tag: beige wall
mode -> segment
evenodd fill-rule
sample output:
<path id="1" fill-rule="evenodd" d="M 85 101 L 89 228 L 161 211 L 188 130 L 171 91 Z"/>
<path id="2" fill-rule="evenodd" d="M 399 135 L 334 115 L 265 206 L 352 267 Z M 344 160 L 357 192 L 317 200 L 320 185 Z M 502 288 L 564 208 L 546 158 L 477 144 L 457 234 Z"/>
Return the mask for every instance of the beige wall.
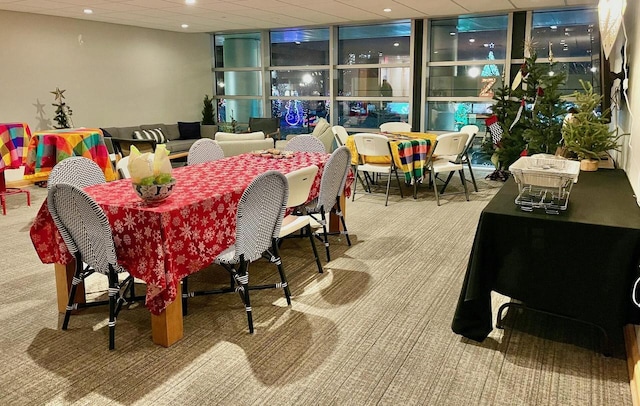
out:
<path id="1" fill-rule="evenodd" d="M 203 95 L 212 93 L 210 35 L 179 33 L 31 14 L 0 11 L 0 122 L 27 122 L 33 131 L 44 129 L 53 124 L 54 111 L 52 91 L 58 87 L 65 90 L 66 101 L 73 111 L 72 119 L 75 126 L 98 127 L 178 122 L 201 119 Z M 36 106 L 38 102 L 44 105 L 44 115 L 39 116 Z"/>

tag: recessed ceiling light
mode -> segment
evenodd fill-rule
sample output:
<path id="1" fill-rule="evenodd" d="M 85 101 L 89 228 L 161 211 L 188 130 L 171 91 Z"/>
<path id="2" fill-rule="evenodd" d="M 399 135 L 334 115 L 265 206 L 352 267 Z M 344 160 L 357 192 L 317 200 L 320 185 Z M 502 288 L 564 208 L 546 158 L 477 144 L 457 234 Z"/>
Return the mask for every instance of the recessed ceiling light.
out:
<path id="1" fill-rule="evenodd" d="M 180 26 L 184 29 L 188 28 L 190 26 L 187 24 L 183 24 Z"/>
<path id="2" fill-rule="evenodd" d="M 393 46 L 396 47 L 398 47 L 400 45 L 399 42 L 394 42 Z"/>
<path id="3" fill-rule="evenodd" d="M 558 28 L 557 25 L 552 25 L 549 27 L 553 30 L 556 30 Z"/>
<path id="4" fill-rule="evenodd" d="M 454 32 L 450 32 L 449 34 L 450 36 L 454 36 L 457 34 Z"/>
<path id="5" fill-rule="evenodd" d="M 474 43 L 475 41 L 475 39 L 474 38 L 470 38 L 469 41 L 470 43 Z"/>
<path id="6" fill-rule="evenodd" d="M 389 12 L 393 11 L 389 8 L 386 8 L 382 10 L 385 12 Z"/>
<path id="7" fill-rule="evenodd" d="M 91 9 L 85 9 L 83 10 L 84 14 L 92 14 L 93 12 L 93 10 Z"/>
<path id="8" fill-rule="evenodd" d="M 196 2 L 196 0 L 185 0 L 185 4 L 190 5 L 195 4 Z"/>

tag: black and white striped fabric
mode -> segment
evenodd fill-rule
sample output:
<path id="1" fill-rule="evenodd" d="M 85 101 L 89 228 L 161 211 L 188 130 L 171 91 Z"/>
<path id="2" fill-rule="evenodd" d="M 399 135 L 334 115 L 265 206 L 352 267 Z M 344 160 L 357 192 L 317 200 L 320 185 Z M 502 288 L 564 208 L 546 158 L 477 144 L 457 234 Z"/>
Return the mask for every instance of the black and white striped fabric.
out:
<path id="1" fill-rule="evenodd" d="M 224 158 L 224 152 L 220 146 L 215 140 L 207 138 L 198 140 L 190 147 L 187 158 L 187 165 L 193 165 L 213 161 Z"/>
<path id="2" fill-rule="evenodd" d="M 56 164 L 50 173 L 47 183 L 48 192 L 54 185 L 61 184 L 67 184 L 75 186 L 81 189 L 87 186 L 106 182 L 104 174 L 98 165 L 90 159 L 83 157 L 69 157 Z M 69 251 L 72 253 L 79 251 L 65 227 L 61 227 L 54 217 L 54 221 Z M 49 211 L 53 214 L 54 209 L 52 200 L 48 199 L 47 202 Z"/>
<path id="3" fill-rule="evenodd" d="M 166 143 L 166 137 L 163 132 L 159 127 L 155 129 L 147 129 L 137 130 L 133 132 L 133 138 L 140 140 L 152 140 L 159 144 L 163 144 Z"/>
<path id="4" fill-rule="evenodd" d="M 126 271 L 117 264 L 117 260 L 111 227 L 103 210 L 94 200 L 78 187 L 69 184 L 59 183 L 50 187 L 47 196 L 50 212 L 55 223 L 59 230 L 65 230 L 74 243 L 75 250 L 70 253 L 75 254 L 79 252 L 83 261 L 92 267 L 95 271 L 105 274 L 109 274 L 109 265 L 118 272 Z"/>
<path id="5" fill-rule="evenodd" d="M 241 255 L 247 263 L 261 258 L 262 254 L 270 248 L 274 239 L 279 236 L 288 197 L 288 184 L 284 175 L 276 171 L 267 171 L 254 179 L 244 192 L 238 205 L 237 211 L 236 242 L 216 258 L 215 263 L 231 265 L 239 263 Z"/>
<path id="6" fill-rule="evenodd" d="M 306 152 L 314 152 L 325 153 L 327 152 L 323 143 L 319 139 L 312 135 L 298 135 L 289 140 L 286 145 L 285 150 L 293 151 Z"/>

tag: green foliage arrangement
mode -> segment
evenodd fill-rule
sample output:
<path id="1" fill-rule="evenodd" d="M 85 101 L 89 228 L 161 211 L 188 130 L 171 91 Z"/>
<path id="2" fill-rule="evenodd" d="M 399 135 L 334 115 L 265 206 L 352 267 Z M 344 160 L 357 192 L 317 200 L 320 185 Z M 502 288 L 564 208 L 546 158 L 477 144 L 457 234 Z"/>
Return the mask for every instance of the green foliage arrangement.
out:
<path id="1" fill-rule="evenodd" d="M 602 100 L 602 96 L 594 92 L 591 83 L 580 80 L 583 91 L 577 91 L 570 96 L 575 97 L 576 103 L 577 113 L 573 113 L 571 118 L 565 122 L 562 132 L 566 149 L 576 154 L 579 159 L 592 159 L 599 160 L 604 153 L 610 150 L 619 150 L 619 140 L 625 134 L 619 134 L 617 130 L 610 130 L 606 118 L 610 114 L 608 109 L 599 115 L 595 113 Z"/>
<path id="2" fill-rule="evenodd" d="M 202 125 L 215 125 L 214 113 L 213 102 L 213 98 L 209 98 L 209 96 L 205 94 L 203 102 L 202 119 Z"/>

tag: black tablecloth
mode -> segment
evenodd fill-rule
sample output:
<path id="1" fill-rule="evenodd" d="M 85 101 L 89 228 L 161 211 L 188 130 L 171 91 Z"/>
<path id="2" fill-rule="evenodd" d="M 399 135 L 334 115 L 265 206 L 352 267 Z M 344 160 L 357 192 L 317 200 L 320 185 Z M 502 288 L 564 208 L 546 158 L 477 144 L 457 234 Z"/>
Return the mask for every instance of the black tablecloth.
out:
<path id="1" fill-rule="evenodd" d="M 531 213 L 521 211 L 514 201 L 518 193 L 514 179 L 510 179 L 482 211 L 452 326 L 453 331 L 476 341 L 483 341 L 492 330 L 492 313 L 490 295 L 491 290 L 521 301 L 528 307 L 562 315 L 598 325 L 608 332 L 614 332 L 629 321 L 635 321 L 638 313 L 631 301 L 632 284 L 638 275 L 638 260 L 640 256 L 640 211 L 626 175 L 623 170 L 600 170 L 596 172 L 580 172 L 578 183 L 572 189 L 567 210 L 557 215 L 546 214 L 542 211 Z"/>

